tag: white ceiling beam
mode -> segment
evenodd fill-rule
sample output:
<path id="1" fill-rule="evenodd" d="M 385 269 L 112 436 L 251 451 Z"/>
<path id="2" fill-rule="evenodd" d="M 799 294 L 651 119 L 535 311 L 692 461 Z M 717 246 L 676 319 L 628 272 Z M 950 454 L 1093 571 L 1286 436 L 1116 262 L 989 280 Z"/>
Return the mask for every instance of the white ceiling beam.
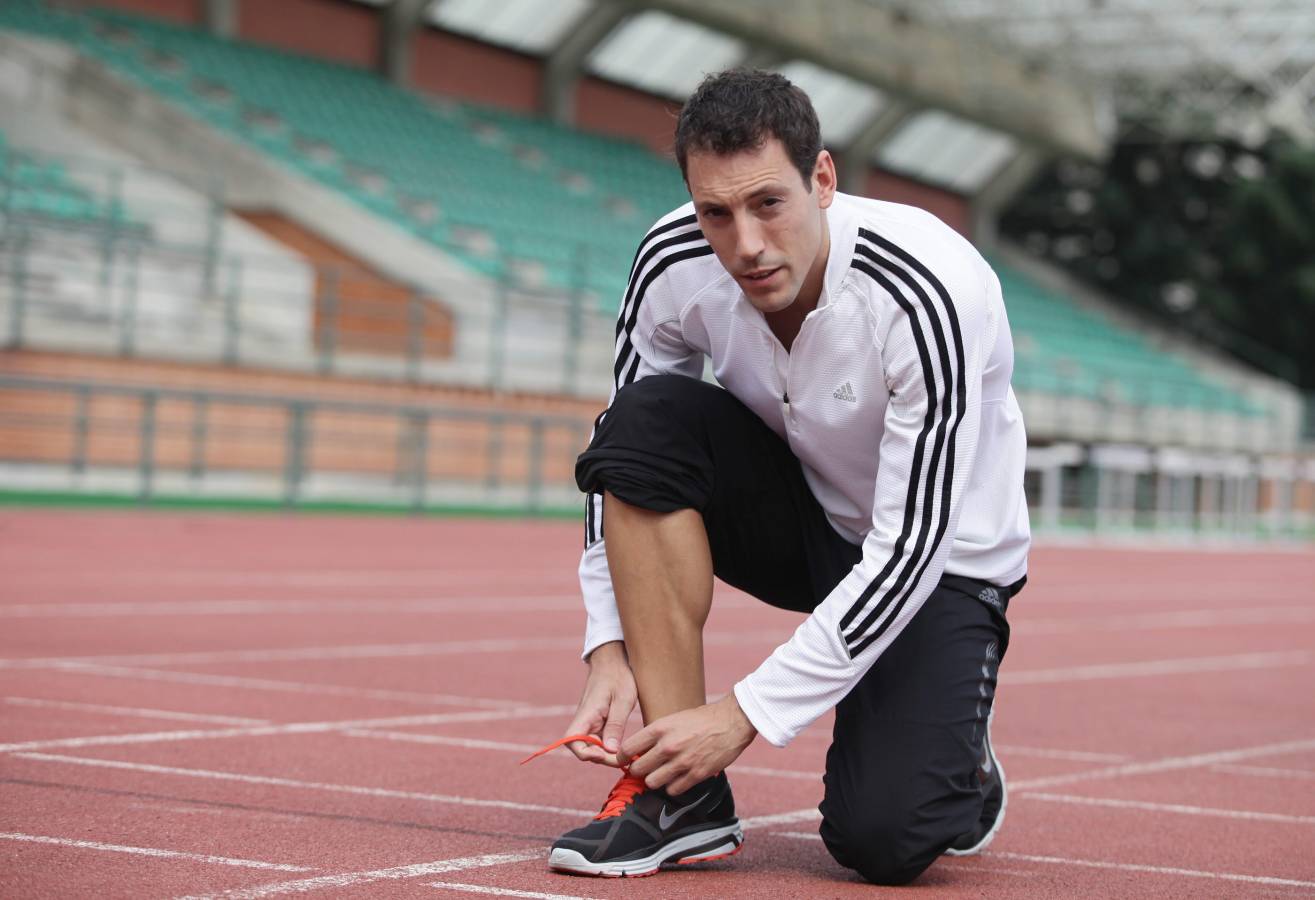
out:
<path id="1" fill-rule="evenodd" d="M 918 21 L 901 12 L 859 0 L 829 0 L 822 15 L 816 5 L 787 0 L 648 0 L 648 6 L 742 38 L 751 46 L 768 46 L 791 58 L 803 58 L 869 84 L 915 107 L 933 107 L 1064 153 L 1089 158 L 1100 157 L 1107 145 L 1107 136 L 1101 132 L 1096 114 L 1096 99 L 1085 85 L 1061 71 L 1039 71 L 1016 53 Z"/>

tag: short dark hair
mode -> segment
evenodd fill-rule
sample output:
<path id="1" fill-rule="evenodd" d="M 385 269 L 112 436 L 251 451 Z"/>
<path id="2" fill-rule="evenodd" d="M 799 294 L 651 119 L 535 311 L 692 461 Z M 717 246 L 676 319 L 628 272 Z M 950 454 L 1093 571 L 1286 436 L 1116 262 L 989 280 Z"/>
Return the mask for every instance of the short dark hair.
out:
<path id="1" fill-rule="evenodd" d="M 818 118 L 807 94 L 780 74 L 756 69 L 736 68 L 707 76 L 683 106 L 677 122 L 675 134 L 675 154 L 683 176 L 687 179 L 688 154 L 694 150 L 724 155 L 760 148 L 771 137 L 779 138 L 809 191 L 818 154 L 822 148 Z"/>

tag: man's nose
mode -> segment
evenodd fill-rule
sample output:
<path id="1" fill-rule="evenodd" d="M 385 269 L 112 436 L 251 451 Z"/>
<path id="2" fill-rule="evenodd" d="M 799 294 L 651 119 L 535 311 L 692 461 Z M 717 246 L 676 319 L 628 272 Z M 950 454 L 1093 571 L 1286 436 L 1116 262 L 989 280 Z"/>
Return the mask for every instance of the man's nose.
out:
<path id="1" fill-rule="evenodd" d="M 736 238 L 736 254 L 743 262 L 752 262 L 757 260 L 762 254 L 765 248 L 761 228 L 750 218 L 746 218 L 737 223 Z"/>

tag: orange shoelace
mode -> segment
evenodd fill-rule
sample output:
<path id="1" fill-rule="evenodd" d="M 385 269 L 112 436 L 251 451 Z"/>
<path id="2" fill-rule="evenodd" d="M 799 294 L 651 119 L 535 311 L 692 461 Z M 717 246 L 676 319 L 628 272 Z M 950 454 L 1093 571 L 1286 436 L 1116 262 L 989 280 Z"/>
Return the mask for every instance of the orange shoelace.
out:
<path id="1" fill-rule="evenodd" d="M 600 812 L 594 818 L 600 820 L 621 815 L 634 798 L 648 789 L 643 779 L 629 775 L 628 768 L 622 767 L 622 776 L 613 786 Z M 603 741 L 596 736 L 587 734 L 566 736 L 550 744 L 521 761 L 522 765 L 567 744 L 579 741 L 605 749 Z"/>

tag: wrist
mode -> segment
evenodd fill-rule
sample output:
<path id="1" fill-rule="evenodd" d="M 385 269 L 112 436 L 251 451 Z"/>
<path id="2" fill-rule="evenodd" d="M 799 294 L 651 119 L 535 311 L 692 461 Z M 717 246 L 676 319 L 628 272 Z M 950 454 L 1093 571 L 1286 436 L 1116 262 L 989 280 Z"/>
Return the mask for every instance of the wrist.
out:
<path id="1" fill-rule="evenodd" d="M 758 733 L 757 729 L 740 706 L 737 698 L 733 691 L 728 693 L 719 702 L 725 706 L 727 715 L 731 718 L 732 728 L 744 745 L 751 743 Z"/>
<path id="2" fill-rule="evenodd" d="M 628 668 L 628 658 L 623 641 L 611 641 L 600 645 L 591 651 L 586 660 L 591 669 L 601 667 L 624 666 Z"/>

